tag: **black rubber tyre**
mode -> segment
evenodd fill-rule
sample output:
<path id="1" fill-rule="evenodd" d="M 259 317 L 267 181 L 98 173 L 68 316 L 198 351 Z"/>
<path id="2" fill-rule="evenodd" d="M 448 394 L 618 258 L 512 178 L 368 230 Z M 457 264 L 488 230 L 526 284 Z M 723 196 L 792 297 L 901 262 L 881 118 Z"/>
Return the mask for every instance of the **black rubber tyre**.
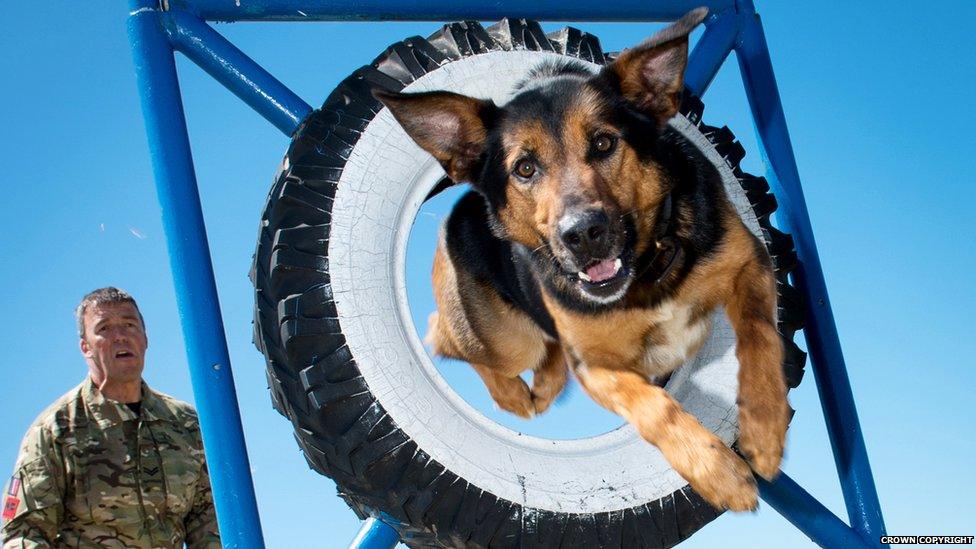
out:
<path id="1" fill-rule="evenodd" d="M 627 509 L 595 513 L 564 513 L 529 508 L 499 497 L 446 469 L 398 427 L 367 385 L 344 336 L 334 300 L 329 261 L 332 208 L 338 181 L 365 128 L 384 107 L 371 96 L 372 87 L 399 90 L 422 76 L 456 60 L 488 52 L 514 50 L 550 51 L 603 65 L 609 59 L 595 37 L 570 27 L 546 36 L 535 21 L 505 20 L 487 29 L 474 22 L 452 23 L 426 39 L 415 36 L 394 44 L 372 62 L 342 81 L 319 109 L 310 114 L 297 131 L 270 193 L 263 215 L 251 276 L 255 289 L 254 343 L 267 359 L 267 377 L 274 407 L 292 422 L 298 443 L 312 468 L 336 481 L 340 495 L 361 518 L 379 514 L 399 531 L 405 544 L 413 546 L 490 547 L 668 547 L 679 543 L 721 513 L 705 503 L 687 486 L 657 501 L 645 502 Z M 728 129 L 701 124 L 702 102 L 686 96 L 681 112 L 704 133 L 734 172 L 759 221 L 765 242 L 775 263 L 779 292 L 779 325 L 787 350 L 784 368 L 789 386 L 796 387 L 803 374 L 805 355 L 792 341 L 794 332 L 802 328 L 803 311 L 800 297 L 786 279 L 797 263 L 791 238 L 770 226 L 769 217 L 777 206 L 764 178 L 743 173 L 738 165 L 745 152 Z"/>

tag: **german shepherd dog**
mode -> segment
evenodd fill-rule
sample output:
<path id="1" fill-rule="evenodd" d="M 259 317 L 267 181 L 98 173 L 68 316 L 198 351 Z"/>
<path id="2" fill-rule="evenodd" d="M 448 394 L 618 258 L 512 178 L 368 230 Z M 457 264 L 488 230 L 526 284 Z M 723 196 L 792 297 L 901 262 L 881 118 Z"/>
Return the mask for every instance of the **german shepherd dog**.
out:
<path id="1" fill-rule="evenodd" d="M 431 316 L 428 338 L 437 354 L 470 362 L 500 407 L 525 418 L 545 411 L 565 385 L 568 364 L 589 396 L 633 425 L 644 439 L 657 446 L 673 467 L 707 501 L 718 509 L 749 510 L 757 506 L 757 490 L 750 468 L 768 480 L 778 473 L 788 420 L 782 344 L 776 328 L 776 288 L 770 259 L 762 243 L 747 230 L 729 201 L 717 169 L 666 122 L 678 112 L 688 54 L 688 35 L 704 18 L 708 9 L 699 8 L 620 56 L 596 75 L 575 62 L 547 63 L 534 69 L 505 105 L 444 91 L 407 94 L 375 91 L 413 140 L 437 159 L 454 182 L 470 182 L 474 188 L 455 205 L 438 240 L 432 276 L 438 311 Z M 661 387 L 661 381 L 697 352 L 710 331 L 709 317 L 715 308 L 724 306 L 737 336 L 739 448 L 749 465 L 688 413 Z M 533 369 L 531 389 L 518 375 Z"/>

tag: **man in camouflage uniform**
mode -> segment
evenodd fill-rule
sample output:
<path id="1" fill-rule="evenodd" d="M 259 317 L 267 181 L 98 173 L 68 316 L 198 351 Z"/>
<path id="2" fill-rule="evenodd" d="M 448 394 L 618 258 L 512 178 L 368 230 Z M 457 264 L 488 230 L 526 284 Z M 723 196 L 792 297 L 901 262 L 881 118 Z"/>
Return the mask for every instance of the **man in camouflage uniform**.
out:
<path id="1" fill-rule="evenodd" d="M 22 444 L 14 472 L 3 493 L 2 530 L 3 549 L 52 546 L 149 548 L 174 547 L 221 547 L 209 479 L 196 413 L 190 405 L 150 389 L 141 379 L 148 342 L 142 317 L 133 298 L 116 288 L 103 288 L 86 295 L 77 310 L 81 350 L 90 369 L 88 378 L 42 413 L 29 429 Z"/>

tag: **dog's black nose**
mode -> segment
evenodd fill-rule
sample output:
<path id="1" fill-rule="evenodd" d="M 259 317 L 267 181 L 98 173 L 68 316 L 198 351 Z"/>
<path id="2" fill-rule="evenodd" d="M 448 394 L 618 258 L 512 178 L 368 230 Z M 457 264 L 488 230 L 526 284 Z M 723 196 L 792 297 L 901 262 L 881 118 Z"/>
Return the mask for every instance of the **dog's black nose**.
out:
<path id="1" fill-rule="evenodd" d="M 603 210 L 592 210 L 576 214 L 570 214 L 563 216 L 558 225 L 560 237 L 565 246 L 578 257 L 585 259 L 602 259 L 609 252 L 610 234 L 610 219 Z"/>

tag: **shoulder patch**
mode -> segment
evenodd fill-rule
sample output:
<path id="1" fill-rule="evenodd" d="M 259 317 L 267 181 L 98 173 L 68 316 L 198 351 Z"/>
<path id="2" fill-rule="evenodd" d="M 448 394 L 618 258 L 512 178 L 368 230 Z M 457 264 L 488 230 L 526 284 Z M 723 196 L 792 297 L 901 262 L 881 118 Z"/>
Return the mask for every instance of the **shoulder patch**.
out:
<path id="1" fill-rule="evenodd" d="M 12 476 L 9 481 L 3 498 L 2 521 L 4 523 L 8 522 L 14 518 L 20 505 L 20 500 L 19 496 L 21 485 L 21 479 L 17 476 Z"/>
<path id="2" fill-rule="evenodd" d="M 20 488 L 21 482 L 20 477 L 12 476 L 8 484 L 8 488 L 6 492 L 8 496 L 16 496 L 18 493 Z"/>
<path id="3" fill-rule="evenodd" d="M 2 521 L 5 523 L 13 519 L 16 515 L 17 508 L 19 507 L 20 501 L 19 499 L 13 496 L 7 495 L 4 500 L 2 515 Z"/>

